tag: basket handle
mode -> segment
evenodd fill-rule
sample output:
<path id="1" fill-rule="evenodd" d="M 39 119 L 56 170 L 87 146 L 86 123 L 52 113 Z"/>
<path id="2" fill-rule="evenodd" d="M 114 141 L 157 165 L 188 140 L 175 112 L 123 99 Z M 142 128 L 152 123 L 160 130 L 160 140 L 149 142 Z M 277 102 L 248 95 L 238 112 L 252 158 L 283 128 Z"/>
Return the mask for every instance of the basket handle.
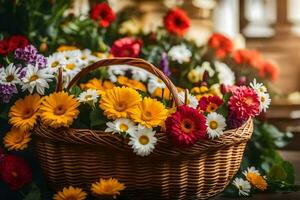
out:
<path id="1" fill-rule="evenodd" d="M 86 75 L 90 72 L 102 67 L 106 67 L 112 65 L 129 65 L 137 67 L 145 70 L 151 73 L 162 80 L 165 84 L 166 86 L 169 90 L 173 97 L 175 104 L 177 107 L 181 105 L 179 99 L 177 90 L 175 86 L 167 76 L 160 70 L 148 62 L 142 59 L 136 58 L 112 58 L 110 59 L 102 59 L 90 65 L 83 69 L 72 79 L 67 87 L 67 90 L 70 90 L 76 83 L 80 78 Z"/>

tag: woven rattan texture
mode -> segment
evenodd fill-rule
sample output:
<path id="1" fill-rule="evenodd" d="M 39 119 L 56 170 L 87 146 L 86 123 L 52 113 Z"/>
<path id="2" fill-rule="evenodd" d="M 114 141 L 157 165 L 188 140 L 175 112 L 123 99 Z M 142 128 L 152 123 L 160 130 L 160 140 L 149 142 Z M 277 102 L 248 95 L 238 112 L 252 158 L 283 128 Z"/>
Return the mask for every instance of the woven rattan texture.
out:
<path id="1" fill-rule="evenodd" d="M 253 129 L 253 125 L 251 119 L 240 128 L 226 131 L 221 137 L 213 140 L 205 140 L 201 141 L 189 148 L 179 148 L 172 145 L 166 133 L 157 133 L 158 142 L 154 151 L 149 157 L 141 157 L 134 154 L 130 146 L 123 140 L 119 136 L 99 131 L 70 129 L 53 129 L 40 125 L 34 129 L 36 150 L 40 163 L 49 184 L 55 189 L 60 189 L 64 186 L 70 185 L 83 187 L 89 190 L 91 183 L 98 180 L 100 177 L 105 178 L 113 177 L 124 183 L 128 187 L 122 194 L 128 196 L 128 199 L 204 199 L 212 196 L 222 191 L 236 173 L 239 168 L 245 146 L 251 136 Z"/>

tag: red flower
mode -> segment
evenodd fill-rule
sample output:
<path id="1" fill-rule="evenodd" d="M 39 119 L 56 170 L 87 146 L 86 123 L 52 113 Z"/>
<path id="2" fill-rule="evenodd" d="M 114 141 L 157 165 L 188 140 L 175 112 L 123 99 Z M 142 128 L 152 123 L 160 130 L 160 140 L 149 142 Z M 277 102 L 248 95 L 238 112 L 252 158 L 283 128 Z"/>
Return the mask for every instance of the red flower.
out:
<path id="1" fill-rule="evenodd" d="M 1 165 L 2 170 L 1 171 L 1 179 L 13 190 L 17 190 L 24 186 L 32 181 L 32 174 L 31 170 L 26 162 L 22 159 L 13 155 L 6 155 L 3 159 Z"/>
<path id="2" fill-rule="evenodd" d="M 267 78 L 274 82 L 275 81 L 278 79 L 279 73 L 279 67 L 274 63 L 270 61 L 267 61 L 263 63 L 261 68 L 259 72 L 259 75 L 263 78 Z"/>
<path id="3" fill-rule="evenodd" d="M 171 10 L 170 10 L 164 18 L 164 24 L 166 29 L 171 33 L 175 34 L 179 36 L 183 36 L 187 31 L 190 26 L 190 20 L 189 18 L 184 11 L 178 8 L 176 8 Z"/>
<path id="4" fill-rule="evenodd" d="M 98 21 L 99 25 L 99 26 L 104 27 L 104 28 L 109 26 L 115 19 L 115 14 L 111 8 L 107 3 L 98 3 L 94 5 L 91 10 L 90 16 L 93 20 Z"/>
<path id="5" fill-rule="evenodd" d="M 232 42 L 230 39 L 223 35 L 218 33 L 213 33 L 215 34 L 212 34 L 208 41 L 208 46 L 213 49 L 214 49 L 216 57 L 220 59 L 225 58 L 228 54 L 232 52 L 234 47 Z"/>
<path id="6" fill-rule="evenodd" d="M 233 52 L 232 56 L 236 64 L 240 64 L 238 65 L 244 64 L 248 65 L 251 67 L 258 69 L 260 69 L 262 65 L 263 60 L 262 56 L 258 52 L 254 50 L 249 50 L 246 49 L 242 50 L 238 50 Z"/>
<path id="7" fill-rule="evenodd" d="M 111 54 L 115 57 L 138 57 L 140 53 L 141 47 L 141 41 L 133 38 L 126 37 L 115 41 L 112 46 L 111 49 Z"/>
<path id="8" fill-rule="evenodd" d="M 13 48 L 14 51 L 16 48 L 23 48 L 28 45 L 29 45 L 29 42 L 26 37 L 25 37 L 21 35 L 13 35 L 15 36 L 11 36 L 9 39 L 10 46 Z"/>
<path id="9" fill-rule="evenodd" d="M 189 146 L 197 142 L 198 140 L 203 139 L 206 137 L 206 121 L 204 115 L 198 112 L 197 110 L 185 105 L 178 107 L 177 111 L 168 117 L 166 121 L 166 128 L 167 132 L 175 143 L 182 146 Z"/>
<path id="10" fill-rule="evenodd" d="M 219 106 L 223 104 L 223 100 L 218 96 L 207 96 L 209 97 L 204 96 L 199 100 L 198 109 L 198 110 L 206 112 L 213 112 L 217 110 Z"/>
<path id="11" fill-rule="evenodd" d="M 12 51 L 14 50 L 13 46 L 10 45 L 12 44 L 10 44 L 8 39 L 3 39 L 5 40 L 1 40 L 0 43 L 0 55 L 6 55 Z"/>
<path id="12" fill-rule="evenodd" d="M 239 120 L 246 120 L 250 117 L 253 117 L 259 114 L 259 112 L 260 102 L 256 92 L 251 88 L 246 86 L 242 86 L 237 88 L 233 91 L 233 95 L 230 98 L 228 103 L 230 111 L 234 113 L 232 114 Z"/>

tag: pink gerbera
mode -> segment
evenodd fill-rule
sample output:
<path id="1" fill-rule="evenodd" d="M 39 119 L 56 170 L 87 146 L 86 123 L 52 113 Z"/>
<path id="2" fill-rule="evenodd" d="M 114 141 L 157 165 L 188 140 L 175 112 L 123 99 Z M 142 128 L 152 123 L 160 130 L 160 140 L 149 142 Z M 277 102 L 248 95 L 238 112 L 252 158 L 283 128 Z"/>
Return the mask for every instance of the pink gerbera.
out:
<path id="1" fill-rule="evenodd" d="M 256 92 L 251 88 L 246 86 L 242 86 L 237 88 L 233 91 L 233 95 L 230 97 L 229 101 L 229 105 L 230 111 L 234 113 L 237 119 L 242 120 L 246 120 L 250 117 L 253 117 L 259 114 L 259 112 L 260 102 Z"/>
<path id="2" fill-rule="evenodd" d="M 111 47 L 111 54 L 115 57 L 138 57 L 140 53 L 142 44 L 141 40 L 133 38 L 127 37 L 116 40 Z"/>
<path id="3" fill-rule="evenodd" d="M 220 106 L 223 104 L 223 100 L 218 96 L 204 96 L 199 100 L 198 109 L 198 110 L 206 112 L 215 112 L 218 108 Z"/>
<path id="4" fill-rule="evenodd" d="M 207 127 L 205 123 L 206 121 L 204 115 L 199 113 L 196 109 L 190 107 L 185 105 L 178 107 L 177 111 L 167 118 L 166 123 L 166 128 L 167 132 L 175 143 L 182 146 L 189 146 L 193 144 L 199 140 L 204 139 L 206 136 L 206 131 Z"/>

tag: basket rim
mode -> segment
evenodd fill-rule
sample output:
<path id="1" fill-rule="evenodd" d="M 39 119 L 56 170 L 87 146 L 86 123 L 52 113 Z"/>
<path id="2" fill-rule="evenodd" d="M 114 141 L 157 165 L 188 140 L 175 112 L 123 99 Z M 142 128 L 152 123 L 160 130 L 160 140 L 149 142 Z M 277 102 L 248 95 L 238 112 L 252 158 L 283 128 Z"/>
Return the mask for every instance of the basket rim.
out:
<path id="1" fill-rule="evenodd" d="M 63 143 L 67 145 L 87 145 L 101 147 L 101 149 L 109 151 L 130 152 L 132 153 L 132 149 L 130 145 L 128 145 L 128 141 L 121 137 L 119 135 L 97 130 L 84 129 L 66 128 L 59 128 L 57 129 L 48 127 L 40 123 L 34 128 L 33 133 L 36 137 L 36 139 L 40 139 L 48 142 Z M 249 140 L 252 134 L 253 130 L 253 122 L 251 118 L 240 127 L 235 129 L 226 130 L 223 135 L 218 138 L 214 139 L 208 139 L 208 138 L 199 141 L 193 145 L 187 148 L 177 146 L 172 143 L 167 133 L 163 132 L 156 132 L 157 142 L 154 151 L 149 155 L 155 154 L 160 155 L 164 154 L 165 155 L 173 156 L 178 155 L 193 155 L 208 151 L 216 150 L 240 144 Z"/>

